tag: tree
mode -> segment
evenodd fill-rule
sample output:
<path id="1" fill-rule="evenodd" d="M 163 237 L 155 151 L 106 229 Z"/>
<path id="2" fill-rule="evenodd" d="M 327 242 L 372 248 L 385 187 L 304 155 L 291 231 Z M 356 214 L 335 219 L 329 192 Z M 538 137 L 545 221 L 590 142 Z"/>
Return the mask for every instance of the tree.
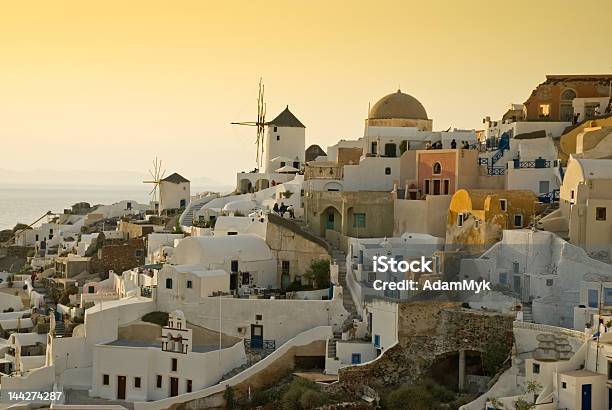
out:
<path id="1" fill-rule="evenodd" d="M 305 278 L 312 282 L 315 289 L 322 289 L 326 288 L 330 286 L 330 262 L 327 260 L 313 260 L 304 275 Z"/>

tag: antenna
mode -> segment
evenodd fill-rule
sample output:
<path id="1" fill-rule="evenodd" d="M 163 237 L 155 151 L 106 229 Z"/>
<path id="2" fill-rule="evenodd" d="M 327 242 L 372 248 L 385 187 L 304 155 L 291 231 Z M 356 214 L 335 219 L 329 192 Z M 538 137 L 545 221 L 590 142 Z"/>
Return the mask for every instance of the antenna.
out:
<path id="1" fill-rule="evenodd" d="M 258 169 L 261 168 L 263 159 L 265 130 L 266 123 L 265 119 L 266 113 L 266 105 L 264 97 L 265 91 L 265 87 L 260 76 L 257 103 L 257 119 L 253 122 L 232 122 L 231 125 L 239 125 L 252 126 L 256 127 L 256 165 Z"/>
<path id="2" fill-rule="evenodd" d="M 160 183 L 164 176 L 166 172 L 166 170 L 161 171 L 162 167 L 162 161 L 155 157 L 153 164 L 153 168 L 148 171 L 152 178 L 152 180 L 146 180 L 142 183 L 154 184 L 153 188 L 149 194 L 151 197 L 151 203 L 157 206 L 158 214 L 161 209 L 161 194 L 160 197 L 160 203 L 157 203 L 158 190 Z"/>

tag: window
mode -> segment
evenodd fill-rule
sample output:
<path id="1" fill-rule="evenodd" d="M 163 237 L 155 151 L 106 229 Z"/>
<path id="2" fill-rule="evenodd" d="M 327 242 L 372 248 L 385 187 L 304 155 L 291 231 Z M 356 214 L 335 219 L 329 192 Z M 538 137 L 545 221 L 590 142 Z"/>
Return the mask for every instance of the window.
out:
<path id="1" fill-rule="evenodd" d="M 594 289 L 589 289 L 588 292 L 588 307 L 593 308 L 597 308 L 598 306 L 598 301 L 599 297 L 598 290 Z"/>
<path id="2" fill-rule="evenodd" d="M 277 126 L 274 126 L 273 129 L 274 132 L 277 132 Z"/>
<path id="3" fill-rule="evenodd" d="M 134 254 L 136 258 L 137 257 L 142 257 L 144 255 L 144 251 L 141 249 L 136 249 Z"/>
<path id="4" fill-rule="evenodd" d="M 377 153 L 377 142 L 372 142 L 371 145 L 371 154 L 376 155 Z"/>
<path id="5" fill-rule="evenodd" d="M 276 138 L 278 142 L 280 139 L 280 135 L 277 135 Z"/>
<path id="6" fill-rule="evenodd" d="M 231 272 L 238 272 L 239 267 L 238 262 L 238 260 L 232 260 L 231 263 Z"/>
<path id="7" fill-rule="evenodd" d="M 103 385 L 108 386 L 110 383 L 110 378 L 108 374 L 103 374 Z"/>
<path id="8" fill-rule="evenodd" d="M 562 382 L 562 389 L 567 389 L 567 384 L 566 382 Z"/>
<path id="9" fill-rule="evenodd" d="M 281 271 L 282 275 L 289 275 L 290 269 L 290 261 L 282 261 L 281 264 Z"/>
<path id="10" fill-rule="evenodd" d="M 261 321 L 263 316 L 261 315 L 263 314 L 256 314 L 256 321 Z"/>
<path id="11" fill-rule="evenodd" d="M 449 193 L 449 187 L 450 181 L 447 179 L 445 179 L 444 182 L 444 195 L 448 195 Z"/>
<path id="12" fill-rule="evenodd" d="M 539 193 L 541 194 L 548 193 L 550 190 L 550 185 L 549 181 L 539 181 Z"/>
<path id="13" fill-rule="evenodd" d="M 604 302 L 604 306 L 612 306 L 612 288 L 605 288 L 603 289 L 604 293 L 603 296 Z"/>
<path id="14" fill-rule="evenodd" d="M 287 164 L 286 163 L 285 161 L 281 161 L 280 164 L 281 167 L 283 167 Z"/>
<path id="15" fill-rule="evenodd" d="M 94 293 L 95 291 L 95 287 L 93 286 L 88 286 L 88 293 Z"/>
<path id="16" fill-rule="evenodd" d="M 423 181 L 425 182 L 424 191 L 425 194 L 429 194 L 430 192 L 430 181 L 428 180 Z"/>
<path id="17" fill-rule="evenodd" d="M 171 371 L 175 371 L 176 373 L 178 366 L 178 360 L 176 358 L 172 358 L 171 361 Z"/>
<path id="18" fill-rule="evenodd" d="M 499 275 L 499 283 L 505 285 L 507 284 L 507 273 L 505 272 L 500 272 Z"/>
<path id="19" fill-rule="evenodd" d="M 161 375 L 157 375 L 156 378 L 156 388 L 162 388 L 162 377 Z"/>
<path id="20" fill-rule="evenodd" d="M 397 147 L 396 144 L 392 143 L 388 143 L 384 145 L 385 156 L 388 157 L 396 157 L 396 151 Z"/>
<path id="21" fill-rule="evenodd" d="M 539 374 L 540 372 L 540 364 L 536 363 L 533 363 L 533 373 L 535 374 Z"/>
<path id="22" fill-rule="evenodd" d="M 464 220 L 464 214 L 462 213 L 460 214 L 458 214 L 457 223 L 458 226 L 463 226 Z"/>
<path id="23" fill-rule="evenodd" d="M 380 348 L 381 347 L 380 340 L 380 335 L 374 335 L 374 345 L 376 348 Z"/>
<path id="24" fill-rule="evenodd" d="M 134 388 L 141 388 L 141 377 L 134 377 Z"/>
<path id="25" fill-rule="evenodd" d="M 391 175 L 391 169 L 390 167 L 386 167 L 385 170 L 385 175 Z"/>
<path id="26" fill-rule="evenodd" d="M 186 381 L 186 392 L 188 393 L 192 392 L 192 380 L 188 379 Z"/>
<path id="27" fill-rule="evenodd" d="M 250 273 L 248 272 L 242 272 L 242 285 L 249 285 L 250 283 Z"/>
<path id="28" fill-rule="evenodd" d="M 353 227 L 356 228 L 365 228 L 366 226 L 366 217 L 365 213 L 355 213 L 354 216 L 353 223 Z"/>
<path id="29" fill-rule="evenodd" d="M 187 280 L 186 285 L 186 286 L 188 289 L 192 289 L 193 288 L 193 284 L 192 280 Z"/>
<path id="30" fill-rule="evenodd" d="M 523 227 L 523 217 L 521 214 L 518 214 L 514 215 L 514 227 Z"/>
<path id="31" fill-rule="evenodd" d="M 554 280 L 552 279 L 547 279 L 546 282 L 546 286 L 551 287 L 549 286 L 553 286 Z"/>
<path id="32" fill-rule="evenodd" d="M 549 117 L 550 115 L 550 104 L 540 104 L 539 107 L 539 116 L 542 117 Z"/>
<path id="33" fill-rule="evenodd" d="M 441 164 L 439 162 L 435 162 L 433 165 L 432 172 L 435 175 L 437 175 L 441 174 Z"/>
<path id="34" fill-rule="evenodd" d="M 167 289 L 172 289 L 172 278 L 166 278 L 165 285 Z"/>
<path id="35" fill-rule="evenodd" d="M 571 190 L 570 199 L 574 199 L 574 190 Z"/>
<path id="36" fill-rule="evenodd" d="M 608 361 L 607 372 L 608 376 L 608 380 L 612 380 L 612 362 Z"/>
<path id="37" fill-rule="evenodd" d="M 507 199 L 500 199 L 500 209 L 503 211 L 507 211 Z"/>
<path id="38" fill-rule="evenodd" d="M 606 207 L 596 207 L 596 220 L 599 221 L 605 221 L 606 219 Z"/>
<path id="39" fill-rule="evenodd" d="M 361 362 L 361 354 L 359 353 L 352 353 L 351 360 L 351 364 L 360 364 Z"/>
<path id="40" fill-rule="evenodd" d="M 441 191 L 441 183 L 440 179 L 434 179 L 433 182 L 433 195 L 440 195 Z"/>
<path id="41" fill-rule="evenodd" d="M 561 100 L 573 100 L 575 97 L 576 99 L 576 92 L 573 90 L 571 89 L 567 89 L 563 91 L 561 95 Z"/>
<path id="42" fill-rule="evenodd" d="M 229 236 L 233 236 L 239 234 L 235 231 L 228 231 L 227 234 Z"/>

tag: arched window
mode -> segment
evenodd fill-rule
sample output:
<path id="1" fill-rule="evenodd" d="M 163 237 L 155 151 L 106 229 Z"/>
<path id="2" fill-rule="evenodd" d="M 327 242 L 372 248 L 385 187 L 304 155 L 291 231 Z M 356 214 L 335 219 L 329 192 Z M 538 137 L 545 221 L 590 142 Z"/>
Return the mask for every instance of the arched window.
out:
<path id="1" fill-rule="evenodd" d="M 561 95 L 561 100 L 573 100 L 577 96 L 575 91 L 571 89 L 567 89 L 563 91 Z"/>
<path id="2" fill-rule="evenodd" d="M 439 162 L 435 162 L 433 166 L 433 173 L 434 175 L 438 175 L 441 174 L 441 164 Z"/>

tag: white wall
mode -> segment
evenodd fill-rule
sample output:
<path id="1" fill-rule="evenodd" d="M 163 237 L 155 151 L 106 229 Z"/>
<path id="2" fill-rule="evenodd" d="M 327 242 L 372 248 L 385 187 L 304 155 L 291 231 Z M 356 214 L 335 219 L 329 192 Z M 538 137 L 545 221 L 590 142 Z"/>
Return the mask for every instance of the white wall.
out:
<path id="1" fill-rule="evenodd" d="M 158 288 L 157 310 L 169 312 L 179 309 L 184 312 L 190 323 L 213 330 L 219 330 L 219 308 L 221 308 L 221 328 L 224 333 L 233 336 L 250 338 L 251 324 L 258 324 L 263 325 L 263 338 L 267 340 L 275 340 L 277 347 L 301 332 L 319 326 L 325 326 L 332 325 L 334 329 L 341 330 L 341 326 L 348 315 L 342 304 L 341 287 L 334 287 L 334 299 L 325 301 L 321 300 L 294 300 L 254 299 L 223 297 L 202 298 L 198 303 L 188 303 L 173 297 L 171 292 L 167 292 L 162 288 Z M 256 315 L 262 315 L 262 320 L 256 320 Z"/>

